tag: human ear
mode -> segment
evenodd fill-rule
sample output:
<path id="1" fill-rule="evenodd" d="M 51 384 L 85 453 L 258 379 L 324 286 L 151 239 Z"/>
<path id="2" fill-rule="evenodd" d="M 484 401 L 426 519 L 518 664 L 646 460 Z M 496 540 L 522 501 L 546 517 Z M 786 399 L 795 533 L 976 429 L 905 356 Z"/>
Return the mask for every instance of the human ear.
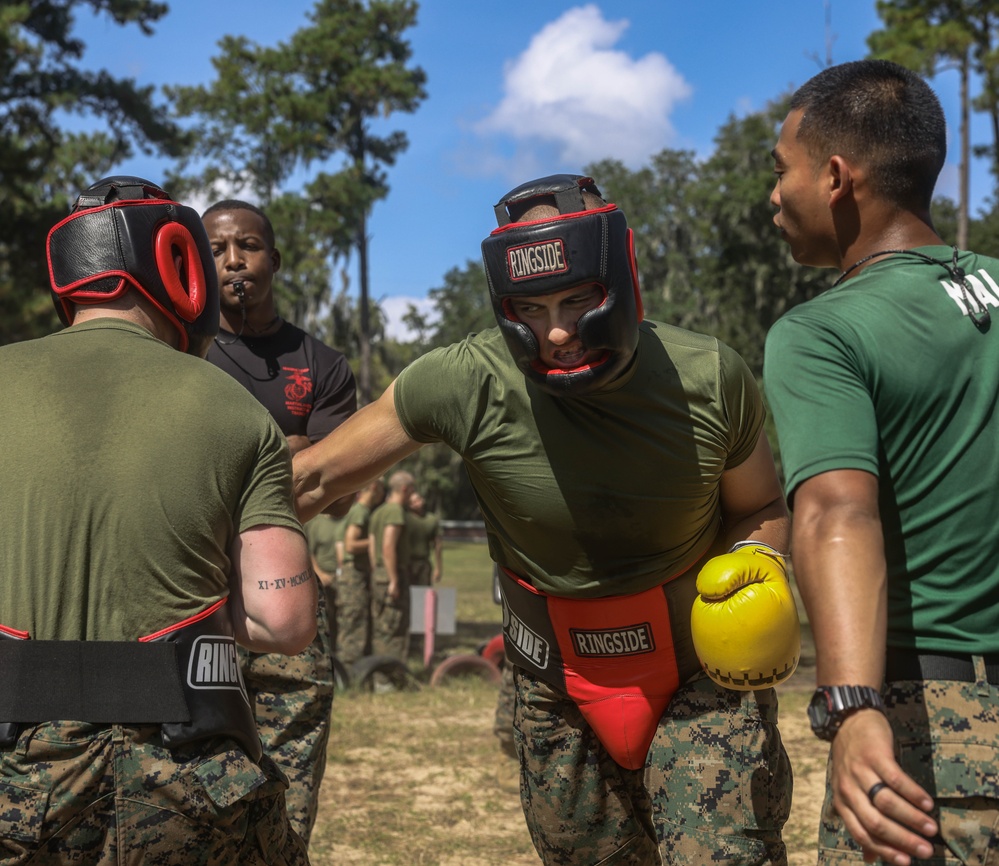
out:
<path id="1" fill-rule="evenodd" d="M 853 192 L 853 174 L 849 162 L 839 155 L 834 155 L 829 158 L 826 168 L 828 176 L 829 202 L 831 208 Z"/>

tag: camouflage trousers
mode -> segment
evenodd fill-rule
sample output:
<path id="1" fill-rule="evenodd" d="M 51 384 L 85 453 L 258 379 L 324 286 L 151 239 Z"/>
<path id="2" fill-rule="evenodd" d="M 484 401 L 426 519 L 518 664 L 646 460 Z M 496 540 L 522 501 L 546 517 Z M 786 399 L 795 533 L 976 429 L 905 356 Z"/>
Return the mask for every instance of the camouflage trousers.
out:
<path id="1" fill-rule="evenodd" d="M 493 734 L 498 738 L 501 751 L 512 758 L 518 758 L 513 732 L 514 716 L 514 710 L 516 699 L 516 691 L 514 681 L 513 666 L 508 660 L 503 664 L 502 675 L 494 718 Z"/>
<path id="2" fill-rule="evenodd" d="M 275 762 L 288 779 L 287 806 L 291 826 L 308 844 L 317 814 L 319 790 L 325 770 L 334 688 L 330 633 L 324 593 L 319 593 L 317 636 L 306 650 L 295 656 L 241 652 L 244 678 L 250 695 L 255 698 L 255 713 L 258 730 L 265 753 Z"/>
<path id="3" fill-rule="evenodd" d="M 777 729 L 777 697 L 773 689 L 742 693 L 722 689 L 702 675 L 680 687 L 661 719 L 643 770 L 626 770 L 611 759 L 572 700 L 518 668 L 515 672 L 517 695 L 514 718 L 516 743 L 521 759 L 521 800 L 534 844 L 545 866 L 626 866 L 653 866 L 660 863 L 679 866 L 720 862 L 736 866 L 788 863 L 780 832 L 789 814 L 792 791 L 791 768 Z"/>
<path id="4" fill-rule="evenodd" d="M 336 655 L 341 662 L 348 667 L 370 652 L 371 634 L 371 575 L 369 570 L 359 569 L 351 562 L 346 562 L 336 581 L 337 602 L 336 613 Z"/>
<path id="5" fill-rule="evenodd" d="M 890 683 L 885 692 L 885 702 L 894 737 L 896 758 L 903 769 L 934 798 L 934 817 L 941 827 L 938 836 L 930 840 L 935 848 L 932 858 L 912 862 L 929 866 L 985 866 L 999 861 L 999 688 L 986 682 L 983 666 L 978 683 L 933 680 Z M 833 810 L 829 784 L 820 817 L 818 864 L 863 863 L 862 851 Z"/>
<path id="6" fill-rule="evenodd" d="M 372 655 L 388 655 L 403 660 L 407 658 L 409 646 L 410 606 L 409 581 L 404 569 L 400 568 L 399 595 L 395 600 L 388 598 L 388 577 L 383 567 L 379 567 L 374 570 L 372 588 Z"/>
<path id="7" fill-rule="evenodd" d="M 62 721 L 24 728 L 13 748 L 0 751 L 0 862 L 3 866 L 73 864 L 100 866 L 134 863 L 159 866 L 309 866 L 304 842 L 290 829 L 285 807 L 286 781 L 265 755 L 257 765 L 230 738 L 207 740 L 173 750 L 163 747 L 158 726 L 97 725 Z"/>

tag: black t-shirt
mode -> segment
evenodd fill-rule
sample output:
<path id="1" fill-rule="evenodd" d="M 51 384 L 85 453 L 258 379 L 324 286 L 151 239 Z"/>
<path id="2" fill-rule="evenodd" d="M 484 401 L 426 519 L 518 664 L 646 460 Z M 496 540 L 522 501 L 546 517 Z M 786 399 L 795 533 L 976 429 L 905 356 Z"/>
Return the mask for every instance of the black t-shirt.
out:
<path id="1" fill-rule="evenodd" d="M 354 375 L 344 355 L 314 338 L 296 326 L 284 322 L 275 334 L 262 337 L 236 336 L 221 331 L 209 350 L 207 359 L 242 383 L 270 412 L 286 436 L 305 434 L 313 443 L 324 437 L 356 411 L 356 388 Z"/>

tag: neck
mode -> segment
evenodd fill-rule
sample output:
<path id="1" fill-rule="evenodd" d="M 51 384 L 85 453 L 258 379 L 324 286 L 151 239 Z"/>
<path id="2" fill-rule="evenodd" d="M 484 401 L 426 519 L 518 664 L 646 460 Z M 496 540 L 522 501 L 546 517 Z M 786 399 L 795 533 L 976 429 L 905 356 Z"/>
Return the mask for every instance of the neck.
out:
<path id="1" fill-rule="evenodd" d="M 233 334 L 259 336 L 272 333 L 277 330 L 282 321 L 281 317 L 275 313 L 273 306 L 269 306 L 265 309 L 258 309 L 246 310 L 244 319 L 243 311 L 239 309 L 233 310 L 225 308 L 222 312 L 222 324 L 225 330 Z"/>
<path id="2" fill-rule="evenodd" d="M 881 229 L 873 231 L 860 232 L 852 242 L 842 247 L 838 264 L 839 269 L 844 272 L 849 271 L 851 275 L 856 275 L 868 264 L 879 260 L 877 254 L 882 251 L 895 250 L 906 250 L 923 246 L 942 245 L 944 243 L 935 230 L 928 214 L 919 214 L 912 212 L 894 210 L 881 216 Z M 874 219 L 875 225 L 880 221 Z"/>
<path id="3" fill-rule="evenodd" d="M 133 296 L 134 292 L 128 292 L 124 298 L 97 305 L 77 305 L 73 319 L 73 324 L 80 324 L 87 321 L 100 318 L 113 318 L 128 321 L 141 326 L 158 339 L 174 348 L 179 348 L 179 336 L 175 327 L 158 311 L 142 299 Z"/>

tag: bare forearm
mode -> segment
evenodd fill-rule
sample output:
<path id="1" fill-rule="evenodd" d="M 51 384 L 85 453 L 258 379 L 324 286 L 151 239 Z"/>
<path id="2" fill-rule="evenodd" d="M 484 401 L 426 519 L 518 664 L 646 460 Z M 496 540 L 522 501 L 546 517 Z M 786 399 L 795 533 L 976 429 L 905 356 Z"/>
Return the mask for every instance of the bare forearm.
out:
<path id="1" fill-rule="evenodd" d="M 363 554 L 368 552 L 370 544 L 369 538 L 360 534 L 360 526 L 356 524 L 352 524 L 348 529 L 345 535 L 344 544 L 345 551 L 351 555 Z"/>
<path id="2" fill-rule="evenodd" d="M 383 549 L 383 565 L 389 580 L 390 587 L 397 587 L 399 582 L 398 579 L 398 562 L 397 553 L 394 544 L 387 544 Z"/>
<path id="3" fill-rule="evenodd" d="M 783 552 L 787 551 L 789 539 L 789 515 L 774 465 L 768 440 L 761 431 L 754 452 L 743 463 L 723 473 L 720 486 L 720 499 L 724 538 L 728 546 L 743 540 L 759 541 Z"/>
<path id="4" fill-rule="evenodd" d="M 743 540 L 759 541 L 781 552 L 787 553 L 790 537 L 790 521 L 784 499 L 782 494 L 756 512 L 730 524 L 726 521 L 725 530 L 726 543 L 730 545 Z"/>
<path id="5" fill-rule="evenodd" d="M 794 573 L 816 642 L 818 682 L 828 684 L 863 684 L 879 687 L 883 678 L 886 628 L 886 576 L 880 520 L 847 508 L 834 508 L 811 519 L 796 519 L 792 544 Z"/>
<path id="6" fill-rule="evenodd" d="M 300 520 L 309 520 L 336 500 L 355 492 L 373 479 L 381 475 L 401 459 L 419 448 L 421 444 L 410 438 L 402 426 L 394 407 L 394 389 L 391 385 L 378 400 L 364 407 L 321 441 L 294 456 L 294 495 Z"/>
<path id="7" fill-rule="evenodd" d="M 312 567 L 321 584 L 325 586 L 332 586 L 335 577 L 330 573 L 324 570 L 317 564 L 315 559 L 313 557 Z"/>
<path id="8" fill-rule="evenodd" d="M 330 505 L 323 509 L 323 513 L 335 518 L 340 518 L 346 515 L 354 501 L 353 491 L 352 493 L 334 500 Z"/>

